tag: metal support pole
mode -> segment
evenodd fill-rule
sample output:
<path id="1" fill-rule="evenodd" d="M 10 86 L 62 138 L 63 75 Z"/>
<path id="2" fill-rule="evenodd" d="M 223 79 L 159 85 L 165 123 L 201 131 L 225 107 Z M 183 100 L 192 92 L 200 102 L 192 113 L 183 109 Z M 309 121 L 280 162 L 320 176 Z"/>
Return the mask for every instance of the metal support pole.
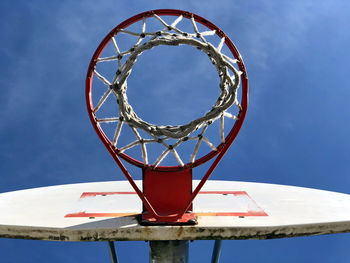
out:
<path id="1" fill-rule="evenodd" d="M 113 263 L 118 263 L 118 261 L 115 248 L 114 243 L 115 242 L 109 241 L 108 242 L 109 249 L 111 261 Z"/>
<path id="2" fill-rule="evenodd" d="M 188 261 L 189 241 L 150 241 L 150 263 L 187 263 Z"/>
<path id="3" fill-rule="evenodd" d="M 222 241 L 223 240 L 215 240 L 213 252 L 212 257 L 211 263 L 218 263 L 219 261 L 221 251 Z"/>

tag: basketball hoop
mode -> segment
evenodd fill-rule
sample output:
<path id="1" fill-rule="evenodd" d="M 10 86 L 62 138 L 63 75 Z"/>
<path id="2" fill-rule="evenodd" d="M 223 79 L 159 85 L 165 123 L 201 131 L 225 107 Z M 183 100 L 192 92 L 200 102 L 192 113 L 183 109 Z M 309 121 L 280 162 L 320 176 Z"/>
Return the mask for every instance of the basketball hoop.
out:
<path id="1" fill-rule="evenodd" d="M 212 23 L 197 15 L 179 10 L 164 9 L 145 12 L 124 21 L 111 31 L 103 40 L 93 55 L 89 67 L 86 80 L 86 98 L 89 116 L 96 131 L 102 141 L 142 200 L 144 205 L 144 221 L 151 221 L 157 223 L 190 223 L 196 222 L 190 212 L 192 201 L 215 168 L 239 132 L 245 117 L 248 101 L 248 80 L 242 58 L 234 45 L 227 35 Z M 162 45 L 169 46 L 187 45 L 198 49 L 206 54 L 218 73 L 220 94 L 216 101 L 205 115 L 182 125 L 156 125 L 142 120 L 134 110 L 127 97 L 127 81 L 138 58 L 142 53 Z M 196 188 L 192 193 L 192 169 L 217 156 Z M 120 158 L 143 169 L 143 192 L 138 188 Z M 219 123 L 219 144 L 215 144 L 206 136 L 206 132 L 213 127 L 215 122 Z M 188 142 L 193 142 L 193 149 L 190 156 L 183 156 L 178 149 Z M 107 101 L 113 98 L 115 105 L 115 116 L 104 115 Z M 118 37 L 122 35 L 130 39 L 131 46 L 121 51 Z M 125 129 L 129 129 L 135 138 L 132 142 L 124 143 L 122 138 Z M 155 146 L 164 148 L 153 159 L 149 158 L 149 149 Z M 163 165 L 164 160 L 169 154 L 173 155 L 177 163 L 173 165 Z M 112 136 L 105 131 L 103 127 L 105 123 L 116 124 Z M 230 131 L 226 133 L 225 124 L 225 119 L 234 120 Z M 141 158 L 133 156 L 130 151 L 140 146 Z M 200 149 L 202 144 L 209 146 L 210 151 L 200 156 Z M 149 22 L 159 26 L 156 30 L 147 30 Z M 103 73 L 102 69 L 107 65 L 113 74 Z M 105 49 L 113 49 L 114 54 L 104 55 Z M 177 196 L 178 200 L 170 202 L 169 194 Z M 190 31 L 186 31 L 180 25 L 190 24 Z M 95 94 L 102 90 L 101 83 L 105 90 L 99 98 Z M 216 44 L 207 39 L 214 37 L 218 40 Z M 228 50 L 230 54 L 225 54 L 224 49 Z M 200 25 L 206 29 L 201 30 Z M 153 149 L 151 153 L 155 155 Z"/>

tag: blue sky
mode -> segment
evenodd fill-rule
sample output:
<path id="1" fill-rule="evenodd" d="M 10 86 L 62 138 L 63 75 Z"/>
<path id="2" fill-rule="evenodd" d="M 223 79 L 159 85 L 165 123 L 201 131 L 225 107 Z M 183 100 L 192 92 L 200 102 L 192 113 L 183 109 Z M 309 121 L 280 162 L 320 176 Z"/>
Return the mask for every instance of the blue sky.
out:
<path id="1" fill-rule="evenodd" d="M 121 173 L 98 139 L 90 124 L 86 110 L 84 94 L 84 84 L 87 67 L 92 54 L 103 37 L 120 22 L 133 15 L 150 9 L 167 8 L 183 9 L 200 15 L 212 21 L 227 33 L 238 47 L 245 61 L 250 82 L 250 104 L 247 117 L 239 136 L 213 175 L 212 179 L 261 182 L 292 185 L 349 193 L 350 177 L 350 130 L 348 105 L 350 97 L 348 66 L 350 58 L 349 2 L 340 0 L 252 1 L 208 0 L 178 1 L 171 4 L 158 1 L 123 0 L 119 1 L 46 1 L 42 0 L 24 1 L 19 0 L 13 1 L 3 0 L 0 4 L 1 19 L 0 30 L 2 40 L 0 46 L 1 64 L 0 85 L 0 192 L 51 185 L 122 179 Z M 350 239 L 349 233 L 323 236 L 261 241 L 224 241 L 221 262 L 256 262 L 257 257 L 262 262 L 349 262 L 348 250 Z M 106 243 L 67 243 L 0 239 L 1 262 L 81 262 L 109 262 Z M 121 242 L 117 244 L 121 262 L 147 262 L 147 246 L 146 242 Z M 208 262 L 213 243 L 209 241 L 191 242 L 191 262 Z M 168 109 L 180 108 L 190 115 L 194 110 L 191 102 L 168 94 L 167 101 Z M 148 103 L 152 105 L 164 99 L 164 93 L 145 102 L 136 90 L 134 104 Z M 183 85 L 193 86 L 207 68 L 203 67 L 193 74 L 193 79 L 181 79 Z M 159 70 L 165 74 L 174 66 L 168 59 Z M 140 67 L 140 78 L 149 76 L 150 72 L 143 72 Z M 174 86 L 174 82 L 169 82 L 168 90 Z M 173 74 L 181 76 L 181 72 L 175 70 Z"/>

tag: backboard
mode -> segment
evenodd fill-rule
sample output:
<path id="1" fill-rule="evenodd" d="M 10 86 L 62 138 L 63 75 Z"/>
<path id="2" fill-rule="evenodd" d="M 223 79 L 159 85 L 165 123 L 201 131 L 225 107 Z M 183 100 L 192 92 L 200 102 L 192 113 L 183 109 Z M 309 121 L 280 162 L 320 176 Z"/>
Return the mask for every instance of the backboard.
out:
<path id="1" fill-rule="evenodd" d="M 226 181 L 208 181 L 193 203 L 193 209 L 198 221 L 198 225 L 176 226 L 143 226 L 139 224 L 139 216 L 142 211 L 142 203 L 127 181 L 114 181 L 53 186 L 10 192 L 0 194 L 0 237 L 13 238 L 64 241 L 101 241 L 124 240 L 180 240 L 215 239 L 265 239 L 346 232 L 350 232 L 350 195 L 320 190 L 290 186 L 259 183 Z M 141 186 L 141 181 L 137 181 L 137 185 Z M 199 181 L 194 181 L 194 187 Z"/>

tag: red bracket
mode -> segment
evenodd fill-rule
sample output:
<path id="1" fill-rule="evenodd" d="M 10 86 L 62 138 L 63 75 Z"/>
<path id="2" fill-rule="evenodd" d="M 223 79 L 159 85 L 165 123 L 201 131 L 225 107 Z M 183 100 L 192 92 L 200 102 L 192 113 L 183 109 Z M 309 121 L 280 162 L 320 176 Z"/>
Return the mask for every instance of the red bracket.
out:
<path id="1" fill-rule="evenodd" d="M 157 215 L 155 215 L 152 211 L 148 211 L 147 207 L 143 204 L 143 212 L 141 218 L 141 223 L 145 225 L 155 225 L 164 224 L 179 225 L 190 224 L 192 225 L 197 223 L 195 215 L 192 212 L 193 208 L 192 203 L 192 169 L 190 168 L 179 171 L 162 172 L 147 168 L 143 168 L 143 193 L 145 197 L 149 202 Z"/>

